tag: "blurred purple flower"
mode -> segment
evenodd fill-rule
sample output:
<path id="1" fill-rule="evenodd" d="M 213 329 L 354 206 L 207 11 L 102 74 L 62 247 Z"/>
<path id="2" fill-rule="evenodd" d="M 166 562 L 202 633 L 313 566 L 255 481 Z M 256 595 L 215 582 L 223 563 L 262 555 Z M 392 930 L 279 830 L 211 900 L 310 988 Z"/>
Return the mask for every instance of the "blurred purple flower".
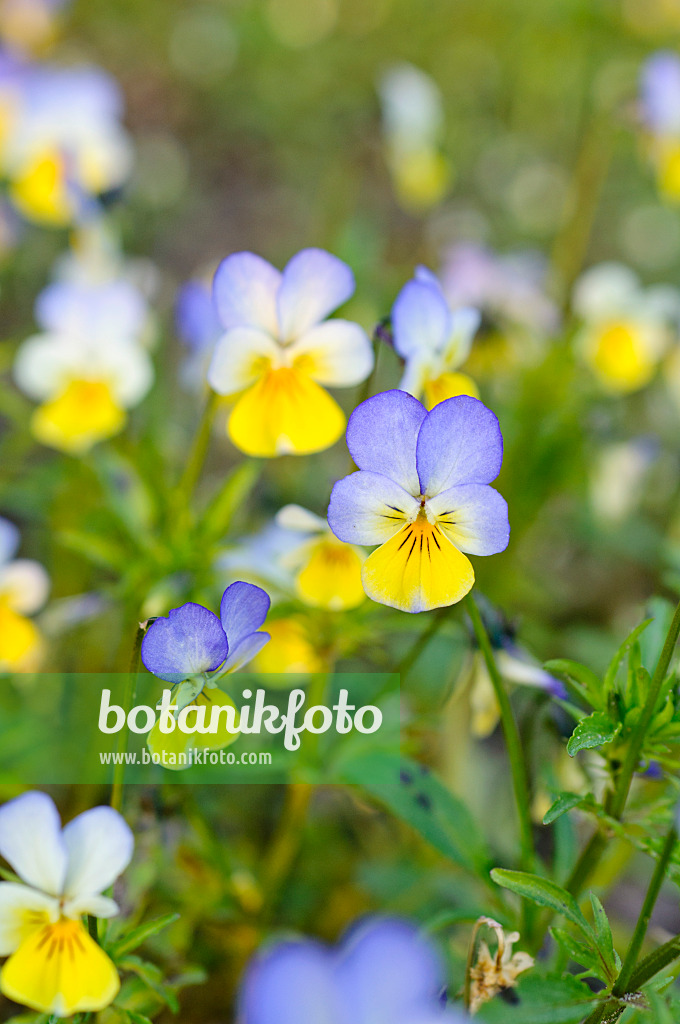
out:
<path id="1" fill-rule="evenodd" d="M 545 292 L 546 266 L 541 257 L 531 253 L 518 253 L 502 256 L 476 243 L 461 243 L 451 248 L 445 256 L 441 276 L 441 286 L 451 309 L 472 305 L 493 319 L 542 333 L 555 331 L 559 323 L 558 309 Z"/>
<path id="2" fill-rule="evenodd" d="M 212 348 L 219 337 L 223 333 L 212 298 L 211 287 L 198 280 L 193 280 L 183 284 L 178 293 L 175 308 L 175 321 L 178 337 L 187 348 L 194 351 L 205 351 Z"/>
<path id="3" fill-rule="evenodd" d="M 680 56 L 671 51 L 658 51 L 645 62 L 642 68 L 640 86 L 640 114 L 645 125 L 654 135 L 665 136 L 680 136 Z"/>
<path id="4" fill-rule="evenodd" d="M 371 919 L 350 933 L 335 950 L 311 940 L 282 942 L 256 956 L 249 966 L 240 993 L 238 1021 L 242 1024 L 463 1024 L 468 1018 L 460 1011 L 442 1005 L 439 997 L 444 984 L 444 972 L 436 948 L 409 923 L 395 919 Z"/>

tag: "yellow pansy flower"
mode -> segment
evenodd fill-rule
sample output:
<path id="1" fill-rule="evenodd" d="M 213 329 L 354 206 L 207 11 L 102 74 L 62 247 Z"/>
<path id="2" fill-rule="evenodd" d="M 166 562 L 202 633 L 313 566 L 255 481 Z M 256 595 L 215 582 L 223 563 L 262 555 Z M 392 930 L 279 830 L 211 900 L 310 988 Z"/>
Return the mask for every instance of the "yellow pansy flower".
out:
<path id="1" fill-rule="evenodd" d="M 604 388 L 613 393 L 623 394 L 638 390 L 650 382 L 673 339 L 671 324 L 680 311 L 680 294 L 674 289 L 661 286 L 643 291 L 635 274 L 625 266 L 613 263 L 603 263 L 587 270 L 576 284 L 573 299 L 573 309 L 584 323 L 576 340 L 578 350 Z"/>
<path id="2" fill-rule="evenodd" d="M 140 401 L 151 386 L 153 374 L 150 358 L 140 342 L 146 328 L 148 312 L 140 293 L 128 282 L 122 279 L 100 284 L 88 284 L 64 281 L 51 284 L 39 297 L 35 314 L 45 332 L 28 338 L 18 349 L 14 370 L 15 381 L 27 395 L 41 403 L 32 418 L 31 428 L 35 437 L 42 443 L 74 455 L 85 453 L 96 443 L 121 431 L 125 425 L 128 409 Z"/>
<path id="3" fill-rule="evenodd" d="M 49 580 L 46 572 L 40 564 L 31 560 L 13 558 L 19 542 L 19 533 L 15 526 L 6 519 L 0 518 L 0 672 L 33 671 L 40 661 L 43 645 L 41 634 L 28 616 L 40 609 L 45 602 L 49 589 Z"/>
<path id="4" fill-rule="evenodd" d="M 219 394 L 232 396 L 235 402 L 228 421 L 228 434 L 235 445 L 249 455 L 264 457 L 321 451 L 336 442 L 344 431 L 345 415 L 323 386 L 346 387 L 357 385 L 367 377 L 373 367 L 373 353 L 368 337 L 358 325 L 339 319 L 326 320 L 330 313 L 347 300 L 354 292 L 354 278 L 349 267 L 331 254 L 319 249 L 306 249 L 292 258 L 282 273 L 254 253 L 234 253 L 221 263 L 215 275 L 213 293 L 218 315 L 224 332 L 217 342 L 208 372 L 208 383 Z"/>
<path id="5" fill-rule="evenodd" d="M 102 895 L 128 865 L 135 845 L 132 833 L 120 815 L 109 807 L 97 807 L 76 817 L 63 830 L 55 803 L 45 794 L 32 791 L 0 807 L 0 854 L 18 875 L 21 882 L 0 882 L 0 956 L 8 957 L 0 973 L 0 991 L 9 998 L 42 1013 L 65 1018 L 79 1012 L 96 1012 L 111 1004 L 121 986 L 114 964 L 89 934 L 82 921 L 84 914 L 105 919 L 119 913 L 115 901 Z"/>

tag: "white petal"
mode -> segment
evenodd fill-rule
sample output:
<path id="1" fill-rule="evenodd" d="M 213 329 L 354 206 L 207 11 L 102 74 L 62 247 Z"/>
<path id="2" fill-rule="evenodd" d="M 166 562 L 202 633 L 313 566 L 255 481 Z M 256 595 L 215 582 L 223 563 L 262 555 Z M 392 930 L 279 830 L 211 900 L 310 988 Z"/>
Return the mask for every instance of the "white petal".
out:
<path id="1" fill-rule="evenodd" d="M 443 353 L 443 365 L 445 370 L 454 371 L 460 367 L 468 357 L 472 344 L 473 338 L 481 323 L 481 314 L 475 309 L 471 307 L 463 307 L 453 312 L 450 327 L 450 336 Z"/>
<path id="2" fill-rule="evenodd" d="M 238 392 L 255 382 L 269 365 L 278 366 L 280 359 L 281 348 L 270 336 L 259 330 L 248 327 L 238 327 L 227 331 L 217 342 L 208 371 L 208 383 L 219 394 L 226 395 Z"/>
<path id="3" fill-rule="evenodd" d="M 288 504 L 280 509 L 275 518 L 276 524 L 284 529 L 305 534 L 314 533 L 327 530 L 327 522 L 323 519 L 310 511 L 296 504 Z"/>
<path id="4" fill-rule="evenodd" d="M 0 516 L 0 565 L 9 561 L 13 556 L 18 548 L 20 540 L 20 533 L 15 524 Z"/>
<path id="5" fill-rule="evenodd" d="M 277 299 L 278 315 L 282 339 L 289 340 L 300 337 L 350 298 L 354 291 L 354 277 L 350 268 L 338 258 L 323 250 L 311 248 L 299 252 L 288 263 L 283 272 L 282 280 Z"/>
<path id="6" fill-rule="evenodd" d="M 583 273 L 575 285 L 572 303 L 575 312 L 583 319 L 598 319 L 621 315 L 639 299 L 639 282 L 635 273 L 623 265 L 613 262 L 605 262 L 590 268 Z"/>
<path id="7" fill-rule="evenodd" d="M 67 863 L 67 851 L 62 835 L 60 818 L 56 806 L 50 797 L 40 792 L 31 792 L 14 799 L 0 808 L 0 853 L 22 879 L 31 886 L 53 896 L 58 896 L 62 893 Z"/>
<path id="8" fill-rule="evenodd" d="M 129 863 L 134 849 L 134 838 L 132 832 L 120 814 L 108 807 L 100 806 L 85 812 L 74 819 L 64 828 L 63 835 L 68 854 L 68 866 L 64 888 L 65 895 L 71 899 L 100 893 L 113 883 Z"/>
<path id="9" fill-rule="evenodd" d="M 77 369 L 81 361 L 80 348 L 77 343 L 56 335 L 44 334 L 31 336 L 19 348 L 15 360 L 13 373 L 16 384 L 27 395 L 37 401 L 42 401 L 58 393 L 69 380 L 77 376 Z"/>
<path id="10" fill-rule="evenodd" d="M 348 387 L 359 384 L 368 377 L 373 367 L 374 359 L 372 346 L 366 333 L 359 325 L 345 320 L 333 319 L 309 329 L 288 348 L 289 357 L 293 362 L 302 355 L 307 366 L 306 371 L 317 382 L 327 386 Z"/>
<path id="11" fill-rule="evenodd" d="M 123 407 L 129 408 L 135 406 L 146 394 L 152 385 L 154 376 L 153 365 L 149 355 L 140 345 L 134 342 L 120 343 L 116 344 L 110 343 L 102 353 L 101 366 L 102 378 L 110 384 L 113 396 Z M 91 371 L 93 375 L 97 373 L 97 367 L 95 363 Z"/>
<path id="12" fill-rule="evenodd" d="M 18 559 L 4 566 L 0 565 L 0 598 L 4 598 L 12 609 L 22 614 L 32 614 L 44 605 L 48 595 L 50 583 L 48 574 L 42 565 L 35 561 L 24 559 Z"/>
<path id="13" fill-rule="evenodd" d="M 239 327 L 250 327 L 259 329 L 274 337 L 278 337 L 278 324 L 276 298 L 282 278 L 280 272 L 259 256 L 249 252 L 233 253 L 221 262 L 215 274 L 213 285 L 213 295 L 220 322 L 226 331 Z"/>
<path id="14" fill-rule="evenodd" d="M 59 904 L 58 900 L 34 889 L 17 883 L 3 882 L 0 885 L 0 957 L 8 956 L 15 951 L 24 939 L 30 926 L 31 913 L 47 914 L 50 924 L 59 918 Z"/>
<path id="15" fill-rule="evenodd" d="M 403 375 L 399 384 L 399 390 L 406 392 L 419 400 L 424 390 L 426 381 L 436 378 L 439 374 L 436 369 L 437 357 L 428 352 L 415 354 L 407 359 Z"/>
<path id="16" fill-rule="evenodd" d="M 83 915 L 88 914 L 98 918 L 110 918 L 116 916 L 119 912 L 119 905 L 112 899 L 99 895 L 91 895 L 87 896 L 80 896 L 65 902 L 63 906 L 63 912 L 66 917 L 75 919 Z"/>

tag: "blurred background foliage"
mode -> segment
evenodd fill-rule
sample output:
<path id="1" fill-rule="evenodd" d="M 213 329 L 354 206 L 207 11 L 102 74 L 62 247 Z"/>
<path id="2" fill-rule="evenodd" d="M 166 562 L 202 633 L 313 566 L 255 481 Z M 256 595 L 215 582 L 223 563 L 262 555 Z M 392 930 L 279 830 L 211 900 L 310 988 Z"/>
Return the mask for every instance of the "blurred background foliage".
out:
<path id="1" fill-rule="evenodd" d="M 473 241 L 503 253 L 531 249 L 547 260 L 547 291 L 566 317 L 530 361 L 496 359 L 493 330 L 474 343 L 481 396 L 498 414 L 507 445 L 499 489 L 509 502 L 512 534 L 507 552 L 476 564 L 479 590 L 508 617 L 537 658 L 575 657 L 600 670 L 654 593 L 672 597 L 680 590 L 680 409 L 662 379 L 624 398 L 604 394 L 574 354 L 570 289 L 584 267 L 608 259 L 629 264 L 646 283 L 679 283 L 680 216 L 660 194 L 647 160 L 636 107 L 641 64 L 653 50 L 679 45 L 680 7 L 674 0 L 82 0 L 67 11 L 52 58 L 99 63 L 121 83 L 137 157 L 131 181 L 109 207 L 129 255 L 151 261 L 158 272 L 155 304 L 160 324 L 154 391 L 132 414 L 128 432 L 78 460 L 41 447 L 27 433 L 31 405 L 12 385 L 9 372 L 17 345 L 34 330 L 32 306 L 69 234 L 31 226 L 0 268 L 3 323 L 0 350 L 0 511 L 22 527 L 22 553 L 45 564 L 52 580 L 52 599 L 42 617 L 50 663 L 62 670 L 120 671 L 127 666 L 137 617 L 193 598 L 215 607 L 225 579 L 213 570 L 214 548 L 193 528 L 177 529 L 171 502 L 204 401 L 177 383 L 184 353 L 174 333 L 173 306 L 178 286 L 234 250 L 252 249 L 280 266 L 302 246 L 321 245 L 350 263 L 358 286 L 345 314 L 373 330 L 419 261 L 437 269 L 451 245 Z M 136 825 L 139 850 L 122 898 L 125 907 L 182 916 L 149 947 L 180 973 L 187 961 L 205 968 L 209 980 L 182 999 L 183 1020 L 222 1020 L 244 961 L 270 929 L 299 929 L 329 938 L 370 908 L 408 914 L 428 923 L 447 911 L 465 923 L 449 932 L 455 977 L 461 978 L 467 921 L 497 908 L 409 830 L 356 789 L 318 790 L 305 820 L 305 797 L 294 787 L 207 787 L 196 792 L 168 784 L 153 791 L 129 791 L 125 810 Z M 471 739 L 470 642 L 462 612 L 452 609 L 432 642 L 414 647 L 429 621 L 366 603 L 341 617 L 306 611 L 315 631 L 330 629 L 351 664 L 380 670 L 404 663 L 405 747 L 465 795 L 496 856 L 513 856 L 513 814 L 499 738 Z M 451 174 L 445 196 L 425 210 L 404 209 L 394 192 L 381 127 L 378 81 L 387 68 L 406 60 L 429 74 L 441 92 L 444 116 L 440 145 Z M 250 533 L 291 500 L 324 515 L 332 483 L 349 468 L 344 441 L 326 453 L 268 461 L 249 495 L 229 509 L 229 537 Z M 515 694 L 532 766 L 538 821 L 551 791 L 584 787 L 582 771 L 563 753 L 563 723 L 544 693 L 527 689 Z M 207 503 L 241 459 L 226 437 L 221 417 L 197 495 Z M 578 836 L 563 818 L 544 838 L 545 852 L 569 862 Z M 401 372 L 395 351 L 381 342 L 373 390 L 397 386 Z M 635 864 L 616 891 L 623 932 L 639 903 Z M 607 451 L 630 442 L 644 445 L 643 472 L 630 474 L 631 460 L 605 465 Z M 66 598 L 97 594 L 96 613 L 66 629 Z M 107 797 L 82 787 L 59 794 L 67 815 Z M 615 842 L 599 883 L 615 877 L 630 851 Z M 657 927 L 678 931 L 676 900 L 661 907 Z M 161 543 L 161 556 L 138 557 L 143 530 Z M 638 796 L 642 804 L 660 795 L 650 780 Z M 338 398 L 349 412 L 359 395 L 345 392 Z M 287 821 L 302 829 L 291 839 Z"/>

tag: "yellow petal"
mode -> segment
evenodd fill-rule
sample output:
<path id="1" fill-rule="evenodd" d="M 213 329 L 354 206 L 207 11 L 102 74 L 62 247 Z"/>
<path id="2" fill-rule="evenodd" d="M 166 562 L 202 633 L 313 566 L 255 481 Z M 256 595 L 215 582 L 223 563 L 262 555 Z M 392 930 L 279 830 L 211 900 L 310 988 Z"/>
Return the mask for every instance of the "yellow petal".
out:
<path id="1" fill-rule="evenodd" d="M 593 368 L 604 383 L 613 390 L 624 393 L 639 389 L 651 380 L 658 362 L 657 353 L 651 351 L 641 330 L 633 324 L 613 323 L 605 326 L 589 339 L 587 356 Z"/>
<path id="2" fill-rule="evenodd" d="M 41 405 L 34 413 L 31 425 L 35 437 L 42 443 L 72 454 L 80 454 L 89 450 L 94 444 L 119 432 L 125 424 L 126 414 L 115 401 L 108 385 L 101 381 L 71 381 L 57 397 Z"/>
<path id="3" fill-rule="evenodd" d="M 395 154 L 392 161 L 392 169 L 397 195 L 402 205 L 408 210 L 421 211 L 436 205 L 442 200 L 448 188 L 451 177 L 451 168 L 445 157 L 434 148 L 421 148 L 404 153 Z"/>
<path id="4" fill-rule="evenodd" d="M 291 618 L 275 620 L 267 624 L 267 630 L 272 638 L 258 654 L 251 665 L 254 671 L 270 674 L 289 673 L 314 674 L 323 671 L 325 667 L 311 642 L 305 626 L 299 619 Z"/>
<path id="5" fill-rule="evenodd" d="M 669 142 L 662 145 L 658 154 L 658 170 L 659 186 L 665 197 L 675 202 L 680 201 L 680 144 L 673 142 Z"/>
<path id="6" fill-rule="evenodd" d="M 335 443 L 342 434 L 345 426 L 345 416 L 335 400 L 321 387 L 297 369 L 285 367 L 268 372 L 239 398 L 229 419 L 228 430 L 233 443 L 249 456 L 272 457 L 286 453 L 306 454 L 323 450 Z"/>
<path id="7" fill-rule="evenodd" d="M 452 372 L 444 372 L 438 378 L 425 381 L 425 403 L 427 408 L 431 409 L 436 405 L 447 399 L 461 395 L 465 395 L 480 399 L 479 391 L 475 382 L 467 374 Z"/>
<path id="8" fill-rule="evenodd" d="M 59 155 L 51 153 L 43 153 L 24 169 L 20 175 L 15 177 L 10 187 L 10 194 L 18 209 L 33 221 L 54 226 L 66 226 L 71 222 L 73 215 L 73 205 L 69 197 L 65 180 L 63 162 Z"/>
<path id="9" fill-rule="evenodd" d="M 388 541 L 372 553 L 363 565 L 362 575 L 365 592 L 373 600 L 409 612 L 418 612 L 457 603 L 466 595 L 474 584 L 474 572 L 470 562 L 437 527 L 429 523 L 425 518 L 419 517 L 416 521 L 407 525 Z"/>
<path id="10" fill-rule="evenodd" d="M 112 962 L 88 934 L 81 922 L 63 918 L 57 922 L 33 931 L 6 963 L 0 975 L 0 989 L 8 998 L 43 1013 L 61 1016 L 69 1016 L 77 1012 L 98 1011 L 109 1005 L 115 997 L 120 987 L 119 977 Z"/>
<path id="11" fill-rule="evenodd" d="M 173 770 L 182 770 L 189 767 L 190 752 L 195 749 L 219 750 L 235 742 L 239 737 L 239 733 L 228 732 L 226 726 L 226 715 L 220 715 L 217 732 L 202 732 L 186 733 L 177 727 L 170 733 L 162 733 L 158 722 L 150 732 L 147 741 L 148 748 L 152 755 L 157 754 L 163 767 Z M 192 701 L 192 706 L 206 708 L 205 717 L 206 727 L 210 722 L 211 711 L 214 706 L 224 706 L 237 707 L 230 697 L 217 687 L 207 687 Z M 196 724 L 197 712 L 187 714 L 187 723 L 190 728 Z M 238 713 L 235 718 L 236 725 L 239 719 Z"/>
<path id="12" fill-rule="evenodd" d="M 302 601 L 313 607 L 320 607 L 332 610 L 344 610 L 358 606 L 365 598 L 361 577 L 362 558 L 354 546 L 326 537 L 312 544 L 310 557 L 296 578 L 296 590 Z"/>
<path id="13" fill-rule="evenodd" d="M 31 620 L 9 608 L 4 602 L 0 600 L 0 671 L 27 671 L 36 668 L 41 656 L 43 646 L 41 634 Z"/>

